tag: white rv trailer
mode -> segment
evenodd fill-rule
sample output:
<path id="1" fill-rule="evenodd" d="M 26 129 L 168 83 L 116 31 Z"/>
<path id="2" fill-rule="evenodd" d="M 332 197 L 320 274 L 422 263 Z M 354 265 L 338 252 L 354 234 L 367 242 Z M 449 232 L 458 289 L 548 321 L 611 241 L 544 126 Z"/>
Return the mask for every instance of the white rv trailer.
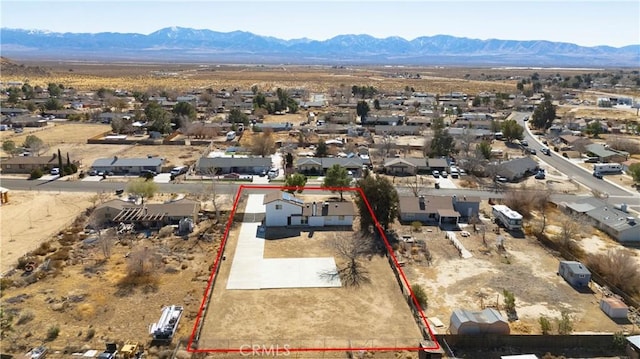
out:
<path id="1" fill-rule="evenodd" d="M 522 230 L 522 221 L 523 217 L 519 212 L 515 211 L 504 205 L 494 205 L 492 208 L 492 213 L 494 218 L 496 222 L 500 222 L 503 226 L 509 230 Z"/>

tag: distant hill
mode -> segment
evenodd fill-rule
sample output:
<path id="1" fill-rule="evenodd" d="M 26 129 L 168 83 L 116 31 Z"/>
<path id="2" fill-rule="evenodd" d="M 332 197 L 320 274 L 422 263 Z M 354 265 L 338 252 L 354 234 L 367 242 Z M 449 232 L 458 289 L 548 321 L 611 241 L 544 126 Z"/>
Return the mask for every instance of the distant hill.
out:
<path id="1" fill-rule="evenodd" d="M 633 45 L 617 48 L 607 46 L 585 47 L 573 44 L 546 41 L 482 40 L 441 35 L 417 38 L 409 41 L 399 37 L 377 38 L 367 35 L 341 35 L 322 41 L 305 39 L 285 40 L 238 31 L 228 33 L 187 28 L 172 27 L 159 30 L 148 35 L 129 33 L 64 33 L 4 28 L 0 29 L 0 50 L 4 56 L 20 59 L 97 60 L 144 61 L 167 62 L 173 61 L 190 62 L 211 62 L 318 64 L 452 65 L 523 66 L 640 67 L 640 45 Z"/>
<path id="2" fill-rule="evenodd" d="M 16 63 L 9 59 L 2 56 L 0 59 L 0 68 L 3 75 L 8 76 L 47 76 L 51 74 L 48 71 L 38 66 L 27 66 L 20 64 Z"/>

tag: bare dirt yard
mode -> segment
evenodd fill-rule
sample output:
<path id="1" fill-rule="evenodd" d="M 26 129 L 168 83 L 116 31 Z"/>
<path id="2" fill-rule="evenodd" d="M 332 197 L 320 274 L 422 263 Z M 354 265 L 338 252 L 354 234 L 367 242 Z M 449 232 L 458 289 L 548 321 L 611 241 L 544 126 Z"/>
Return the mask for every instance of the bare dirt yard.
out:
<path id="1" fill-rule="evenodd" d="M 198 348 L 219 348 L 238 349 L 247 342 L 267 345 L 288 344 L 291 348 L 367 346 L 372 347 L 416 347 L 421 339 L 421 334 L 386 258 L 377 254 L 362 261 L 370 275 L 371 282 L 357 287 L 272 289 L 266 290 L 227 290 L 226 285 L 236 247 L 240 224 L 236 223 L 230 232 L 225 251 L 226 261 L 222 261 L 220 271 L 213 291 L 200 342 Z M 265 245 L 265 257 L 274 258 L 297 257 L 336 256 L 335 250 L 328 244 L 336 238 L 344 238 L 355 235 L 350 231 L 316 231 L 311 234 L 303 231 L 296 236 L 267 241 Z M 337 257 L 336 261 L 339 267 L 342 260 Z M 321 357 L 322 353 L 307 357 Z"/>
<path id="2" fill-rule="evenodd" d="M 207 146 L 201 146 L 157 145 L 135 145 L 130 147 L 125 151 L 123 151 L 122 156 L 124 157 L 137 158 L 151 156 L 157 156 L 165 159 L 164 167 L 169 167 L 191 165 L 195 163 L 198 158 L 205 154 L 205 150 Z"/>
<path id="3" fill-rule="evenodd" d="M 62 228 L 68 225 L 83 211 L 91 205 L 92 194 L 82 193 L 62 192 L 58 193 L 33 191 L 9 191 L 9 203 L 0 206 L 1 239 L 1 257 L 0 272 L 5 272 L 16 265 L 18 258 L 26 253 L 35 249 L 42 243 L 58 232 Z"/>
<path id="4" fill-rule="evenodd" d="M 424 227 L 420 233 L 413 234 L 414 238 L 425 241 L 433 259 L 430 265 L 426 261 L 412 262 L 404 268 L 410 282 L 422 285 L 429 292 L 429 304 L 425 314 L 430 318 L 436 318 L 445 325 L 435 330 L 439 333 L 446 333 L 449 327 L 450 315 L 454 309 L 480 310 L 486 307 L 499 308 L 505 317 L 503 291 L 507 290 L 515 294 L 516 308 L 519 319 L 510 323 L 512 334 L 541 334 L 538 318 L 543 315 L 554 321 L 564 311 L 568 312 L 574 323 L 574 332 L 614 332 L 632 329 L 630 325 L 618 325 L 601 311 L 598 305 L 602 294 L 596 291 L 577 291 L 557 274 L 560 258 L 530 236 L 513 237 L 502 229 L 498 235 L 492 231 L 495 225 L 487 224 L 484 244 L 482 232 L 474 232 L 472 227 L 465 228 L 471 235 L 463 238 L 458 231 L 457 238 L 474 257 L 462 259 L 453 244 L 446 238 L 444 232 L 434 227 Z M 505 238 L 505 251 L 498 250 L 496 241 L 499 234 Z M 411 249 L 405 248 L 400 251 L 408 253 Z M 400 229 L 410 234 L 410 228 Z"/>
<path id="5" fill-rule="evenodd" d="M 10 324 L 9 329 L 3 330 L 2 353 L 22 354 L 35 345 L 44 344 L 51 350 L 47 357 L 61 358 L 90 349 L 104 350 L 104 343 L 114 341 L 121 346 L 124 341 L 131 340 L 141 343 L 149 357 L 168 357 L 172 350 L 166 345 L 152 345 L 147 327 L 158 320 L 163 306 L 172 304 L 184 306 L 184 312 L 173 344 L 190 336 L 220 240 L 223 226 L 209 219 L 199 222 L 192 234 L 184 238 L 172 235 L 170 231 L 153 232 L 150 236 L 130 234 L 117 235 L 111 230 L 104 231 L 101 236 L 83 234 L 85 218 L 70 224 L 76 214 L 92 206 L 83 194 L 40 194 L 35 192 L 23 194 L 11 191 L 13 204 L 2 206 L 2 269 L 22 256 L 35 264 L 35 270 L 28 272 L 20 265 L 3 276 L 1 297 L 3 311 Z M 25 227 L 20 235 L 4 235 L 9 228 L 20 229 L 10 223 Z M 29 228 L 29 212 L 39 216 L 31 218 L 34 228 Z M 158 195 L 156 200 L 167 200 L 169 195 Z M 50 216 L 46 209 L 51 205 Z M 228 213 L 229 207 L 222 210 Z"/>

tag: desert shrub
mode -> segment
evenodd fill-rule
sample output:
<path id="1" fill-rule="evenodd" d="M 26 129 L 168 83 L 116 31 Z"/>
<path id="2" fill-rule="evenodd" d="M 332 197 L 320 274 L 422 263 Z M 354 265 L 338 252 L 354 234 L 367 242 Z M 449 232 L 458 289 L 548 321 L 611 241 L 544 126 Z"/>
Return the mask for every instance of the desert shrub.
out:
<path id="1" fill-rule="evenodd" d="M 47 258 L 52 260 L 53 261 L 65 261 L 69 259 L 70 257 L 70 253 L 71 247 L 67 246 L 59 248 L 56 252 L 55 252 Z"/>
<path id="2" fill-rule="evenodd" d="M 557 319 L 557 322 L 558 334 L 562 335 L 566 335 L 570 334 L 573 330 L 573 323 L 569 315 L 566 311 L 561 312 L 561 317 Z"/>
<path id="3" fill-rule="evenodd" d="M 25 311 L 21 313 L 17 321 L 16 322 L 17 325 L 20 325 L 25 324 L 29 322 L 35 318 L 35 314 L 33 312 L 29 311 Z"/>
<path id="4" fill-rule="evenodd" d="M 543 315 L 541 315 L 538 320 L 539 322 L 541 331 L 543 335 L 548 335 L 550 332 L 552 327 L 549 318 Z"/>
<path id="5" fill-rule="evenodd" d="M 37 168 L 33 170 L 32 170 L 29 178 L 33 180 L 33 179 L 37 179 L 42 177 L 43 176 L 43 172 L 41 169 Z"/>
<path id="6" fill-rule="evenodd" d="M 589 268 L 600 275 L 612 285 L 621 289 L 625 292 L 632 295 L 640 293 L 640 269 L 632 255 L 627 249 L 620 249 L 618 250 L 611 250 L 606 253 L 591 255 L 587 257 L 586 263 Z"/>
<path id="7" fill-rule="evenodd" d="M 411 223 L 412 230 L 415 232 L 420 232 L 422 225 L 423 224 L 419 221 L 415 221 Z"/>
<path id="8" fill-rule="evenodd" d="M 158 280 L 156 273 L 158 267 L 159 259 L 152 251 L 145 247 L 146 248 L 137 248 L 131 253 L 127 259 L 126 276 L 118 283 L 121 287 L 144 286 L 154 286 L 157 284 Z"/>
<path id="9" fill-rule="evenodd" d="M 415 298 L 419 304 L 424 311 L 427 307 L 428 303 L 428 297 L 426 291 L 419 285 L 418 284 L 414 284 L 411 288 Z"/>
<path id="10" fill-rule="evenodd" d="M 33 254 L 39 256 L 43 256 L 47 254 L 56 250 L 56 249 L 52 247 L 50 242 L 44 242 L 40 244 L 40 245 L 37 249 L 33 251 Z"/>
<path id="11" fill-rule="evenodd" d="M 0 278 L 0 292 L 3 292 L 8 288 L 12 287 L 14 285 L 14 281 L 10 278 L 2 277 L 4 278 Z M 2 293 L 0 293 L 1 296 Z"/>
<path id="12" fill-rule="evenodd" d="M 504 302 L 505 308 L 508 312 L 512 312 L 515 311 L 515 297 L 513 293 L 505 289 L 503 291 Z"/>
<path id="13" fill-rule="evenodd" d="M 46 341 L 52 341 L 56 339 L 58 337 L 60 330 L 58 326 L 51 326 L 47 331 Z"/>
<path id="14" fill-rule="evenodd" d="M 88 341 L 92 339 L 95 335 L 95 329 L 91 328 L 87 331 L 87 332 L 85 336 L 85 340 Z"/>
<path id="15" fill-rule="evenodd" d="M 172 235 L 174 231 L 174 228 L 171 226 L 164 226 L 159 230 L 158 235 L 159 238 L 164 238 L 168 237 Z"/>

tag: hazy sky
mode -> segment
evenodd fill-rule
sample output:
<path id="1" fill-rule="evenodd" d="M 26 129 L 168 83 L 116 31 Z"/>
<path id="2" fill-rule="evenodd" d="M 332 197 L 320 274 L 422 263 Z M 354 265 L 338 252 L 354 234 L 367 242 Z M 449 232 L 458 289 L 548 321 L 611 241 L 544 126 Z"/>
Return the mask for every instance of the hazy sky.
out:
<path id="1" fill-rule="evenodd" d="M 300 0 L 294 1 L 244 0 L 156 1 L 145 0 L 133 1 L 113 1 L 1 0 L 1 27 L 48 30 L 58 32 L 131 32 L 147 34 L 165 27 L 176 26 L 225 32 L 240 30 L 286 39 L 305 37 L 318 40 L 323 40 L 341 34 L 367 34 L 377 37 L 399 36 L 409 40 L 419 37 L 441 34 L 481 39 L 545 40 L 576 43 L 585 46 L 608 45 L 617 47 L 640 43 L 640 0 L 608 1 L 581 1 L 575 0 L 559 1 L 539 0 L 481 1 L 477 0 L 457 1 L 392 1 L 358 0 L 346 1 L 328 0 L 320 1 Z"/>

